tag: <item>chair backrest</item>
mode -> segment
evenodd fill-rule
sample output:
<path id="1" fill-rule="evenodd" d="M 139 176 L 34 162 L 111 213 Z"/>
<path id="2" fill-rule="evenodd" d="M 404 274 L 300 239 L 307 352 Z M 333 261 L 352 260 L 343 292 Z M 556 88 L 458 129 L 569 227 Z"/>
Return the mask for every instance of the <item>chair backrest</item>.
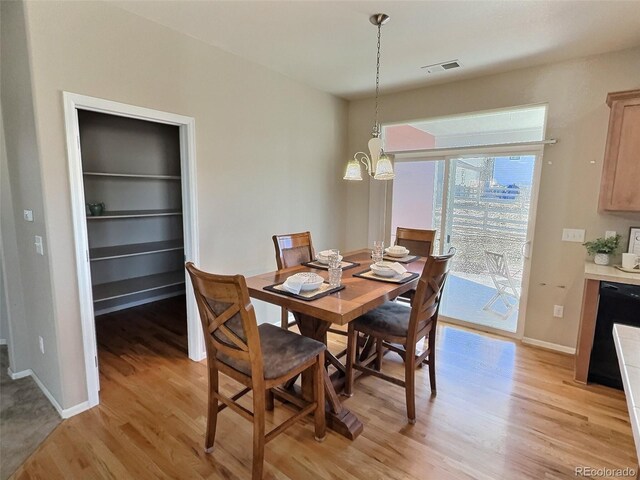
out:
<path id="1" fill-rule="evenodd" d="M 250 365 L 252 377 L 256 374 L 263 375 L 263 362 L 259 335 L 255 313 L 251 303 L 244 275 L 217 275 L 198 270 L 192 262 L 187 262 L 186 268 L 190 276 L 200 315 L 208 358 L 208 363 L 210 367 L 217 361 L 218 353 L 241 362 L 246 362 Z"/>
<path id="2" fill-rule="evenodd" d="M 281 235 L 273 235 L 273 240 L 275 248 L 277 266 L 278 270 L 299 265 L 305 262 L 311 261 L 315 258 L 315 254 L 311 239 L 311 235 L 309 231 L 305 232 Z"/>
<path id="3" fill-rule="evenodd" d="M 502 290 L 497 282 L 507 280 L 509 288 L 513 289 L 517 294 L 517 288 L 509 269 L 507 260 L 505 254 L 498 253 L 489 251 L 485 251 L 485 258 L 489 274 L 491 277 L 498 290 Z"/>
<path id="4" fill-rule="evenodd" d="M 401 227 L 397 227 L 396 234 L 396 245 L 403 246 L 409 250 L 413 254 L 425 257 L 430 256 L 433 252 L 436 230 L 429 230 L 413 229 Z"/>
<path id="5" fill-rule="evenodd" d="M 447 255 L 437 256 L 429 256 L 417 285 L 416 292 L 412 301 L 412 307 L 410 318 L 408 333 L 409 338 L 413 337 L 416 340 L 425 333 L 425 328 L 432 324 L 430 328 L 434 328 L 439 310 L 440 303 L 450 266 L 451 260 L 455 254 L 455 249 L 451 249 Z"/>

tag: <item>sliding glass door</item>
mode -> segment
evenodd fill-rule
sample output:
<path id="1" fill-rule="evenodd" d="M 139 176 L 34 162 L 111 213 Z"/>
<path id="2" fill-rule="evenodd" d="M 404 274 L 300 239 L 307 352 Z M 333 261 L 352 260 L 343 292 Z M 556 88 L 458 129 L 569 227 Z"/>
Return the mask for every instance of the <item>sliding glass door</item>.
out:
<path id="1" fill-rule="evenodd" d="M 392 240 L 397 226 L 437 230 L 434 253 L 443 253 L 454 247 L 456 252 L 440 309 L 441 316 L 457 322 L 516 334 L 521 306 L 523 283 L 527 273 L 532 221 L 532 206 L 537 179 L 537 154 L 491 154 L 457 156 L 396 162 L 396 178 L 393 185 L 391 234 Z"/>

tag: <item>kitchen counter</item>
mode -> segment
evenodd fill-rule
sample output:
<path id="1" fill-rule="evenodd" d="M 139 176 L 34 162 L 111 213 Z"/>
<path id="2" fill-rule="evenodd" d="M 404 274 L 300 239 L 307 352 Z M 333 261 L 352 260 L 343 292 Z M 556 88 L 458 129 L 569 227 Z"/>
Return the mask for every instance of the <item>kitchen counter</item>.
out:
<path id="1" fill-rule="evenodd" d="M 585 264 L 585 279 L 620 283 L 636 285 L 640 285 L 640 273 L 627 273 L 610 266 L 602 266 L 589 262 Z"/>
<path id="2" fill-rule="evenodd" d="M 635 285 L 640 285 L 640 274 L 629 273 L 621 271 L 611 266 L 605 266 L 597 265 L 591 262 L 586 262 L 584 273 L 584 286 L 580 322 L 576 352 L 575 365 L 575 380 L 581 383 L 587 383 L 590 358 L 593 342 L 597 315 L 601 281 Z"/>
<path id="3" fill-rule="evenodd" d="M 640 459 L 640 328 L 619 324 L 615 324 L 613 330 L 613 335 L 621 373 L 630 419 L 637 455 Z"/>

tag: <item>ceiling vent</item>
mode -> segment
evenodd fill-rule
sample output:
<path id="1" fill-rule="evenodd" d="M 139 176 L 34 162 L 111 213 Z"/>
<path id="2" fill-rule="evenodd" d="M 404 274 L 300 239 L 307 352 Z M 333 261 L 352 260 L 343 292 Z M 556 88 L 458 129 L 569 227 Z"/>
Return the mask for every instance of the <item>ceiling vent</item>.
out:
<path id="1" fill-rule="evenodd" d="M 461 66 L 457 59 L 456 60 L 452 60 L 440 63 L 424 66 L 420 68 L 426 70 L 426 74 L 431 74 L 444 71 L 458 68 Z"/>

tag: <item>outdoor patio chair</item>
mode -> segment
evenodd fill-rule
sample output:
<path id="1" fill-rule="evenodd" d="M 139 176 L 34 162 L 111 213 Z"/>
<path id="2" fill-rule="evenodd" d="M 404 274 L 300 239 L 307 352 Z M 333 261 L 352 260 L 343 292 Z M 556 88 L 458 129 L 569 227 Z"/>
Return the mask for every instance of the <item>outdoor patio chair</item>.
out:
<path id="1" fill-rule="evenodd" d="M 497 293 L 484 305 L 483 310 L 491 312 L 504 318 L 508 318 L 517 307 L 520 296 L 516 283 L 509 269 L 507 260 L 504 254 L 487 251 L 485 251 L 485 258 L 488 271 Z M 507 309 L 505 313 L 501 313 L 492 308 L 497 300 L 501 300 Z"/>

